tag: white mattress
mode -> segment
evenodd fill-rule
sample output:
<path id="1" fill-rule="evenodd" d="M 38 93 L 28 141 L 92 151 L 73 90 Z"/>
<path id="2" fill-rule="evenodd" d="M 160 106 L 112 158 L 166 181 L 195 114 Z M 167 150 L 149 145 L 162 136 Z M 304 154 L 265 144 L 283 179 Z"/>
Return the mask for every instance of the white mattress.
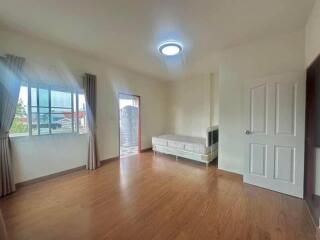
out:
<path id="1" fill-rule="evenodd" d="M 206 147 L 206 139 L 204 138 L 186 136 L 178 135 L 163 135 L 156 137 L 152 137 L 152 144 L 155 145 L 165 146 L 183 150 L 201 154 L 207 154 L 211 151 L 211 147 Z"/>

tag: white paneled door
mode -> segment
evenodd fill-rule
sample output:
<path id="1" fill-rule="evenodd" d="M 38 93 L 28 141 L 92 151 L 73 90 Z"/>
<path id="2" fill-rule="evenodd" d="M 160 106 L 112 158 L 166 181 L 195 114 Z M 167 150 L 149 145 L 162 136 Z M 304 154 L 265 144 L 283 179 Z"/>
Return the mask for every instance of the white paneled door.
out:
<path id="1" fill-rule="evenodd" d="M 246 126 L 244 131 L 246 146 L 246 158 L 244 180 L 247 183 L 255 185 L 272 190 L 302 198 L 303 196 L 304 162 L 305 101 L 305 80 L 306 78 L 304 73 L 290 73 L 286 74 L 259 79 L 246 84 L 245 91 L 245 106 Z"/>

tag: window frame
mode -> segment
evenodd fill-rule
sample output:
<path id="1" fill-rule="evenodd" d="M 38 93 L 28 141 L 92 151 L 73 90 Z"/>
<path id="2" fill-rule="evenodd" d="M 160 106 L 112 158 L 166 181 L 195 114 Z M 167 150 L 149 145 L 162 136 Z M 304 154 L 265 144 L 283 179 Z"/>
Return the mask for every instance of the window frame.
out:
<path id="1" fill-rule="evenodd" d="M 79 116 L 79 95 L 84 94 L 84 90 L 75 90 L 59 86 L 51 86 L 53 85 L 27 81 L 29 82 L 23 82 L 20 87 L 22 86 L 27 87 L 28 96 L 27 97 L 28 101 L 27 106 L 28 130 L 29 130 L 27 134 L 22 136 L 17 135 L 17 136 L 9 134 L 10 138 L 17 138 L 34 137 L 45 136 L 52 135 L 50 136 L 61 135 L 83 135 L 87 134 L 87 129 L 85 132 L 81 131 L 79 125 L 80 121 Z M 70 109 L 71 113 L 71 132 L 64 132 L 52 133 L 52 127 L 51 129 L 52 121 L 52 108 Z M 63 92 L 67 93 L 71 95 L 71 108 L 56 107 L 52 107 L 51 102 L 52 102 L 51 95 L 51 91 L 56 91 Z M 48 126 L 49 130 L 48 133 L 41 133 L 40 120 L 41 108 L 48 108 L 48 117 L 49 115 Z M 48 107 L 41 107 L 39 103 L 40 101 L 39 89 L 43 89 L 48 91 Z M 32 125 L 33 123 L 33 108 L 37 109 L 36 115 L 38 120 L 36 120 L 37 124 L 36 135 L 33 131 Z M 36 102 L 37 106 L 32 106 L 32 96 L 31 91 L 32 87 L 36 89 Z M 88 127 L 86 124 L 86 129 Z"/>

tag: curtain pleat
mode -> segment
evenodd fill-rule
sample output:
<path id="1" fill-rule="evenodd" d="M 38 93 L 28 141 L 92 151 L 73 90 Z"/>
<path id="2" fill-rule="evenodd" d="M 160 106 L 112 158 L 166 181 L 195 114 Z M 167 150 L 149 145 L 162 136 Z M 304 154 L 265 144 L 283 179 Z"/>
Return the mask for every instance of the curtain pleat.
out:
<path id="1" fill-rule="evenodd" d="M 96 77 L 95 75 L 86 73 L 84 76 L 83 82 L 85 95 L 86 99 L 86 110 L 88 126 L 89 136 L 88 154 L 87 167 L 88 170 L 93 170 L 99 167 L 100 166 L 100 162 L 98 159 L 97 155 L 96 136 Z"/>
<path id="2" fill-rule="evenodd" d="M 7 231 L 6 233 L 6 228 L 3 217 L 1 210 L 0 211 L 0 239 L 3 240 L 8 240 Z"/>
<path id="3" fill-rule="evenodd" d="M 23 58 L 11 55 L 6 55 L 5 58 L 1 58 L 0 65 L 0 133 L 0 197 L 5 196 L 15 191 L 15 186 L 13 178 L 13 174 L 11 152 L 10 146 L 9 131 L 13 121 L 15 114 L 18 101 L 22 75 L 22 70 L 25 59 Z"/>

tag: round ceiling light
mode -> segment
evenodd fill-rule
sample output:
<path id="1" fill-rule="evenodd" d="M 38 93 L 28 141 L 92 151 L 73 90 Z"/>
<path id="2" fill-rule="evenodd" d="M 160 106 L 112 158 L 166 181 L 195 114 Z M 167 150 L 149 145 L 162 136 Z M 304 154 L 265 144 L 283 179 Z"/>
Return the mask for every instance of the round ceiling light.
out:
<path id="1" fill-rule="evenodd" d="M 180 43 L 172 42 L 168 42 L 161 45 L 160 44 L 159 51 L 160 53 L 166 56 L 174 56 L 182 52 L 182 45 L 178 44 Z"/>

